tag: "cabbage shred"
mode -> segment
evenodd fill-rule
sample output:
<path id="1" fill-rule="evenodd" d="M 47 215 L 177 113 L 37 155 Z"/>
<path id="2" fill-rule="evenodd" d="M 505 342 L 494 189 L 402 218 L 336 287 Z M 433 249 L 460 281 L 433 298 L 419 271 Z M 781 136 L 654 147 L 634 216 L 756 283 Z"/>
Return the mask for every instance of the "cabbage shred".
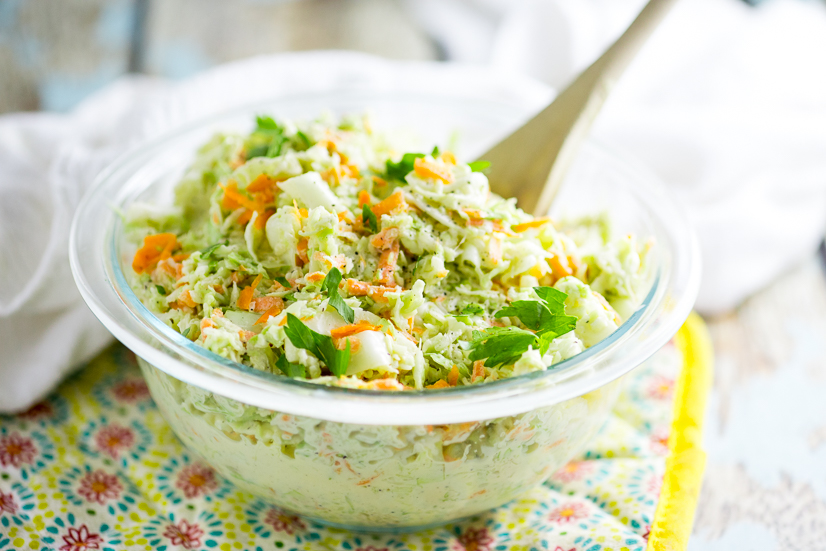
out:
<path id="1" fill-rule="evenodd" d="M 431 154 L 395 151 L 386 137 L 374 132 L 364 116 L 296 123 L 259 116 L 250 135 L 218 134 L 204 144 L 177 187 L 173 206 L 134 204 L 125 215 L 128 234 L 138 247 L 130 283 L 142 302 L 170 327 L 215 353 L 261 370 L 329 385 L 388 390 L 435 388 L 476 384 L 550 368 L 610 335 L 636 309 L 649 282 L 646 260 L 648 244 L 640 245 L 634 236 L 613 237 L 604 215 L 564 222 L 533 218 L 516 207 L 514 200 L 491 195 L 483 164 L 467 165 L 435 147 Z"/>

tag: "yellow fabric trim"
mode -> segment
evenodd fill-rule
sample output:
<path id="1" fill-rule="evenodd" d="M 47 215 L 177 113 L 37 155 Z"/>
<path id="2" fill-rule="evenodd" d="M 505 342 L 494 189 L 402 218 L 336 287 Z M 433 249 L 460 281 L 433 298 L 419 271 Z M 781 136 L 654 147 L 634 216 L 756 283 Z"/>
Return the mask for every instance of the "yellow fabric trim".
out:
<path id="1" fill-rule="evenodd" d="M 669 453 L 661 492 L 647 546 L 648 551 L 683 551 L 687 548 L 703 477 L 706 455 L 702 448 L 702 428 L 707 398 L 712 378 L 713 355 L 710 338 L 706 326 L 698 314 L 692 313 L 676 336 L 676 343 L 684 358 L 683 368 L 675 386 L 674 413 L 669 440 Z"/>

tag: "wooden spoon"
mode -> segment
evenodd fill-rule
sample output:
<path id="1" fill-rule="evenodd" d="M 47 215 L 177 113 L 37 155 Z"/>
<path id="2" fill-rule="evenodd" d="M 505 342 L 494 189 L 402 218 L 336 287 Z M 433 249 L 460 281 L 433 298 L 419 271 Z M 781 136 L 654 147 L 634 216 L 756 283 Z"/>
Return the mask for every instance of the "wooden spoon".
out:
<path id="1" fill-rule="evenodd" d="M 607 51 L 590 66 L 547 107 L 521 127 L 478 158 L 491 162 L 488 174 L 491 190 L 503 197 L 516 197 L 521 208 L 538 216 L 546 215 L 568 169 L 612 87 L 643 44 L 677 0 L 650 0 L 628 28 Z"/>

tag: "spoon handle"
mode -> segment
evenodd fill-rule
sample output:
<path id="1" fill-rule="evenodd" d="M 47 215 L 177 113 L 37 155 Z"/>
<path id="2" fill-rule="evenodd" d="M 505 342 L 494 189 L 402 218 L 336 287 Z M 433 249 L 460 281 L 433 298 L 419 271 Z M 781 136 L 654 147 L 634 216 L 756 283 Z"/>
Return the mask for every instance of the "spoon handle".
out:
<path id="1" fill-rule="evenodd" d="M 538 216 L 546 215 L 565 175 L 587 133 L 613 86 L 644 43 L 677 0 L 650 0 L 627 29 L 602 56 L 595 61 L 555 98 L 553 102 L 525 124 L 485 153 L 479 158 L 492 162 L 488 176 L 492 191 L 504 197 L 516 197 L 520 207 Z"/>

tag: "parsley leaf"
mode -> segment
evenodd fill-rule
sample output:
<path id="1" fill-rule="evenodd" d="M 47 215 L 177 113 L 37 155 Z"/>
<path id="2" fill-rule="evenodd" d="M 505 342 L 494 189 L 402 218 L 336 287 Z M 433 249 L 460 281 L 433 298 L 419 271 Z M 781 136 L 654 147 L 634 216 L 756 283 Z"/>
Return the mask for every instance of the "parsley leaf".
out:
<path id="1" fill-rule="evenodd" d="M 531 346 L 538 348 L 542 356 L 546 353 L 554 339 L 573 330 L 578 318 L 564 314 L 564 302 L 567 297 L 565 293 L 549 287 L 534 287 L 539 300 L 530 300 L 516 301 L 501 309 L 495 314 L 495 318 L 516 317 L 534 333 L 515 327 L 491 327 L 482 332 L 474 332 L 469 359 L 474 360 L 486 359 L 485 366 L 490 367 L 515 362 Z"/>
<path id="2" fill-rule="evenodd" d="M 472 350 L 469 359 L 473 361 L 485 359 L 485 366 L 492 367 L 504 364 L 511 364 L 518 360 L 525 351 L 536 342 L 536 336 L 531 332 L 513 326 L 509 327 L 491 327 L 481 332 L 474 330 L 470 345 Z"/>
<path id="3" fill-rule="evenodd" d="M 375 214 L 369 206 L 365 204 L 363 207 L 362 212 L 363 223 L 370 229 L 373 234 L 378 233 L 378 222 L 377 218 Z"/>
<path id="4" fill-rule="evenodd" d="M 210 259 L 218 247 L 228 245 L 228 239 L 223 242 L 215 243 L 205 248 L 200 251 L 200 255 L 201 259 Z"/>
<path id="5" fill-rule="evenodd" d="M 440 151 L 438 146 L 434 146 L 434 147 L 431 153 L 431 156 L 435 158 L 439 156 L 440 155 Z"/>
<path id="6" fill-rule="evenodd" d="M 280 155 L 283 147 L 288 138 L 284 134 L 284 130 L 275 120 L 268 116 L 258 116 L 256 119 L 256 129 L 254 133 L 265 140 L 264 143 L 258 143 L 247 151 L 246 158 L 249 159 L 262 156 L 273 157 Z"/>
<path id="7" fill-rule="evenodd" d="M 305 150 L 311 147 L 312 144 L 308 136 L 302 131 L 297 131 L 296 137 L 300 144 Z"/>
<path id="8" fill-rule="evenodd" d="M 326 276 L 322 284 L 322 290 L 326 290 L 329 298 L 328 303 L 331 306 L 350 324 L 354 323 L 354 312 L 350 306 L 346 303 L 339 293 L 339 284 L 343 276 L 337 267 L 333 267 Z"/>
<path id="9" fill-rule="evenodd" d="M 292 363 L 288 361 L 285 354 L 282 354 L 278 359 L 275 365 L 284 374 L 292 378 L 307 378 L 306 369 L 303 365 Z"/>
<path id="10" fill-rule="evenodd" d="M 416 158 L 423 158 L 425 155 L 421 153 L 405 153 L 402 158 L 397 164 L 389 160 L 386 161 L 386 172 L 388 179 L 392 179 L 404 181 L 406 175 L 413 171 Z"/>
<path id="11" fill-rule="evenodd" d="M 469 163 L 468 164 L 472 171 L 473 172 L 481 172 L 491 166 L 491 162 L 482 160 L 481 161 L 477 161 Z"/>
<path id="12" fill-rule="evenodd" d="M 341 376 L 345 374 L 350 358 L 350 343 L 348 339 L 345 350 L 338 350 L 330 336 L 320 334 L 308 328 L 302 321 L 292 314 L 288 312 L 285 332 L 290 341 L 295 347 L 305 349 L 309 351 L 325 363 L 332 374 L 336 376 Z"/>
<path id="13" fill-rule="evenodd" d="M 164 296 L 167 294 L 166 290 L 163 286 L 159 285 L 156 284 L 155 287 L 158 293 Z"/>
<path id="14" fill-rule="evenodd" d="M 484 315 L 484 309 L 480 305 L 472 303 L 468 303 L 470 304 L 465 305 L 463 309 L 458 313 L 462 316 L 477 315 Z"/>
<path id="15" fill-rule="evenodd" d="M 292 288 L 292 286 L 288 280 L 283 276 L 277 276 L 272 279 L 277 282 L 284 287 L 288 289 Z"/>

